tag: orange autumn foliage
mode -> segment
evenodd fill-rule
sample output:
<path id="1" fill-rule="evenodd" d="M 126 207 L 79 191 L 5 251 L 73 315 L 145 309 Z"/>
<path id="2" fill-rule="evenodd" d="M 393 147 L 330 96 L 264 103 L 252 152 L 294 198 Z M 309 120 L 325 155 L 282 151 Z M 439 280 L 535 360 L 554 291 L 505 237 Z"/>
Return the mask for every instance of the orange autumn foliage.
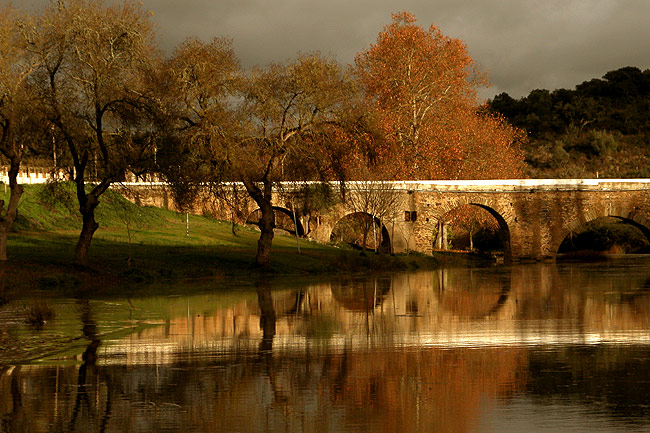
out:
<path id="1" fill-rule="evenodd" d="M 391 177 L 397 179 L 477 179 L 522 177 L 523 157 L 519 144 L 524 138 L 523 133 L 509 125 L 501 118 L 489 114 L 478 105 L 477 87 L 486 85 L 486 76 L 477 69 L 463 41 L 445 36 L 435 25 L 426 30 L 415 24 L 415 17 L 407 12 L 393 14 L 393 22 L 380 33 L 376 43 L 357 55 L 355 72 L 376 118 L 376 124 L 385 138 L 374 150 L 377 164 L 384 170 L 391 168 Z"/>

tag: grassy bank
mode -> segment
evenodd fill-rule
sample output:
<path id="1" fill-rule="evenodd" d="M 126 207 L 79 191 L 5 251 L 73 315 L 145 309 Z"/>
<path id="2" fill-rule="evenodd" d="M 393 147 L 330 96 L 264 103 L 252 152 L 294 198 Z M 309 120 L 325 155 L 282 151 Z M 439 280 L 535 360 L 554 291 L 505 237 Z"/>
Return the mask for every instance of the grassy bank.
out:
<path id="1" fill-rule="evenodd" d="M 186 215 L 157 208 L 136 206 L 111 190 L 105 194 L 96 215 L 100 226 L 91 245 L 89 269 L 81 271 L 71 266 L 76 241 L 81 225 L 76 208 L 72 186 L 63 184 L 55 187 L 38 185 L 26 186 L 19 210 L 19 216 L 9 240 L 7 269 L 3 272 L 8 284 L 15 288 L 33 286 L 94 284 L 103 287 L 115 281 L 126 281 L 146 284 L 185 278 L 251 276 L 259 232 L 248 227 L 238 226 L 234 235 L 230 223 L 196 215 L 189 215 L 189 233 L 187 233 Z M 272 261 L 273 275 L 315 274 L 405 269 L 436 266 L 435 259 L 419 255 L 403 256 L 378 256 L 373 254 L 363 257 L 357 251 L 347 250 L 300 239 L 300 255 L 295 237 L 279 235 L 274 238 Z M 0 199 L 8 200 L 8 195 L 0 191 Z"/>

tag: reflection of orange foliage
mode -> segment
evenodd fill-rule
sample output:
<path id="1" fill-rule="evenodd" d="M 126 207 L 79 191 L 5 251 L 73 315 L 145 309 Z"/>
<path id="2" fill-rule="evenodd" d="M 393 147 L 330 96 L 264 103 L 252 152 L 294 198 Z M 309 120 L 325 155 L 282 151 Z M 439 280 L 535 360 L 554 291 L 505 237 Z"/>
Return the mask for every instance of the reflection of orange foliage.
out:
<path id="1" fill-rule="evenodd" d="M 616 278 L 604 278 L 600 272 L 574 272 L 570 266 L 532 265 L 504 269 L 500 275 L 498 268 L 460 268 L 394 276 L 391 280 L 326 283 L 299 291 L 287 290 L 272 293 L 277 322 L 273 351 L 259 352 L 261 336 L 258 304 L 248 301 L 210 312 L 185 314 L 156 327 L 101 346 L 97 366 L 89 366 L 81 376 L 81 365 L 25 366 L 0 370 L 0 408 L 9 430 L 41 432 L 71 430 L 78 395 L 87 396 L 75 422 L 78 431 L 99 431 L 99 423 L 106 419 L 108 431 L 126 431 L 135 424 L 148 431 L 159 431 L 161 426 L 177 426 L 184 431 L 277 431 L 476 432 L 481 414 L 495 402 L 525 391 L 530 375 L 540 373 L 538 368 L 528 373 L 530 346 L 523 344 L 482 347 L 462 347 L 463 337 L 490 329 L 481 343 L 496 344 L 515 335 L 528 334 L 553 341 L 563 337 L 612 336 L 619 345 L 595 345 L 593 351 L 531 349 L 539 368 L 541 356 L 553 366 L 558 360 L 576 368 L 585 381 L 584 388 L 593 391 L 593 378 L 619 377 L 645 353 L 645 332 L 650 324 L 650 296 L 646 271 L 616 274 Z M 337 338 L 305 338 L 307 326 L 327 326 Z M 498 293 L 508 294 L 504 306 L 490 318 L 482 317 L 486 309 L 494 307 Z M 445 334 L 454 338 L 447 349 L 427 346 L 429 340 Z M 420 344 L 401 345 L 401 336 L 421 336 Z M 376 303 L 371 315 L 364 312 Z"/>
<path id="2" fill-rule="evenodd" d="M 444 350 L 440 349 L 419 349 L 400 352 L 370 352 L 339 355 L 336 360 L 337 365 L 329 374 L 336 375 L 345 374 L 340 383 L 329 383 L 333 397 L 338 403 L 347 405 L 348 411 L 376 421 L 376 431 L 430 431 L 463 432 L 472 431 L 485 396 L 492 399 L 508 397 L 525 386 L 527 378 L 527 362 L 525 349 L 488 348 L 471 350 L 463 349 Z"/>
<path id="3" fill-rule="evenodd" d="M 495 271 L 490 271 L 489 278 L 486 278 L 486 273 L 469 269 L 464 272 L 458 270 L 450 271 L 440 271 L 438 301 L 444 311 L 463 319 L 475 319 L 484 317 L 498 310 L 500 303 L 505 301 L 504 296 L 508 296 L 511 289 L 510 280 L 507 274 L 498 275 Z"/>
<path id="4" fill-rule="evenodd" d="M 372 310 L 382 303 L 391 286 L 391 279 L 384 278 L 382 279 L 351 279 L 333 283 L 331 289 L 332 295 L 341 306 L 351 311 L 364 312 L 368 312 Z"/>
<path id="5" fill-rule="evenodd" d="M 445 291 L 440 296 L 440 302 L 442 307 L 446 310 L 461 318 L 479 318 L 487 315 L 497 307 L 497 304 L 501 296 L 500 292 L 490 290 L 483 292 L 476 293 L 475 291 L 459 290 Z"/>

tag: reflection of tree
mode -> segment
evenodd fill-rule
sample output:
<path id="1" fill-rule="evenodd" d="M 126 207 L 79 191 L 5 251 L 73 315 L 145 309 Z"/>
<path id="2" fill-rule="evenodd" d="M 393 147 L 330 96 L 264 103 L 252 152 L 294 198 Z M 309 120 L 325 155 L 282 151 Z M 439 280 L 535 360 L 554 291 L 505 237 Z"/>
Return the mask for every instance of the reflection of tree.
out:
<path id="1" fill-rule="evenodd" d="M 208 349 L 185 343 L 187 320 L 178 318 L 179 328 L 147 328 L 160 334 L 133 334 L 126 340 L 127 352 L 141 336 L 134 354 L 157 338 L 172 357 L 158 353 L 123 360 L 114 356 L 96 366 L 99 324 L 95 305 L 79 300 L 79 310 L 87 343 L 82 366 L 26 366 L 0 373 L 0 431 L 128 431 L 132 425 L 148 431 L 302 431 L 306 425 L 323 432 L 359 430 L 378 432 L 409 431 L 475 432 L 477 419 L 496 401 L 518 397 L 519 391 L 533 396 L 533 403 L 559 400 L 619 417 L 614 426 L 624 429 L 620 415 L 647 425 L 650 416 L 646 402 L 650 384 L 647 380 L 649 352 L 638 331 L 650 327 L 650 301 L 647 269 L 638 269 L 634 277 L 609 264 L 591 264 L 599 277 L 580 274 L 572 266 L 533 265 L 514 268 L 456 269 L 441 278 L 440 291 L 435 290 L 438 273 L 418 273 L 377 280 L 372 279 L 313 286 L 299 290 L 271 291 L 271 282 L 259 283 L 256 294 L 259 305 L 245 296 L 240 303 L 199 319 L 194 317 L 195 342 L 206 336 Z M 497 345 L 500 337 L 524 330 L 541 337 L 565 330 L 571 335 L 615 331 L 624 344 L 527 346 Z M 494 330 L 494 339 L 487 335 L 487 347 L 432 346 L 409 342 L 403 347 L 399 336 L 428 338 L 461 336 L 486 329 Z M 312 338 L 298 327 L 318 326 L 319 317 L 336 321 L 333 339 Z M 245 335 L 234 330 L 234 316 L 253 331 Z M 363 335 L 368 318 L 378 333 Z M 602 278 L 608 268 L 619 280 Z M 631 335 L 634 340 L 628 345 L 625 338 Z M 297 313 L 310 312 L 296 320 Z"/>
<path id="2" fill-rule="evenodd" d="M 276 330 L 276 316 L 272 298 L 270 285 L 266 282 L 261 282 L 257 284 L 258 303 L 260 310 L 260 327 L 263 334 L 259 349 L 261 354 L 271 351 Z"/>
<path id="3" fill-rule="evenodd" d="M 261 360 L 265 374 L 269 382 L 273 396 L 273 403 L 282 406 L 286 406 L 289 401 L 289 390 L 285 393 L 276 378 L 282 374 L 283 370 L 276 367 L 272 350 L 273 342 L 276 332 L 276 314 L 269 282 L 258 282 L 256 285 L 260 310 L 260 327 L 262 330 L 262 340 L 259 347 L 259 359 Z"/>
<path id="4" fill-rule="evenodd" d="M 92 314 L 92 309 L 89 303 L 88 299 L 79 299 L 78 305 L 83 326 L 82 330 L 84 337 L 90 342 L 82 355 L 83 364 L 79 367 L 75 402 L 68 427 L 69 431 L 75 431 L 78 417 L 85 407 L 87 413 L 92 419 L 96 419 L 96 408 L 93 399 L 89 398 L 89 385 L 93 382 L 88 380 L 88 375 L 95 376 L 98 374 L 96 365 L 97 357 L 97 351 L 101 343 L 97 331 L 97 325 Z M 111 400 L 109 391 L 107 396 L 105 409 L 100 424 L 100 431 L 104 431 L 111 412 Z"/>
<path id="5" fill-rule="evenodd" d="M 403 351 L 356 351 L 329 358 L 329 369 L 326 383 L 330 386 L 331 398 L 344 407 L 348 420 L 367 419 L 372 431 L 381 432 L 410 431 L 429 431 L 462 432 L 473 431 L 486 397 L 497 398 L 507 397 L 524 388 L 526 381 L 526 355 L 523 349 L 483 349 L 465 350 L 459 349 L 448 350 L 430 349 Z"/>
<path id="6" fill-rule="evenodd" d="M 4 432 L 11 432 L 20 430 L 16 427 L 21 425 L 24 421 L 25 413 L 23 404 L 23 400 L 20 383 L 21 366 L 14 367 L 16 368 L 3 370 L 0 374 L 0 378 L 6 374 L 10 374 L 10 384 L 11 402 L 12 408 L 10 413 L 2 414 L 1 420 L 2 430 Z"/>

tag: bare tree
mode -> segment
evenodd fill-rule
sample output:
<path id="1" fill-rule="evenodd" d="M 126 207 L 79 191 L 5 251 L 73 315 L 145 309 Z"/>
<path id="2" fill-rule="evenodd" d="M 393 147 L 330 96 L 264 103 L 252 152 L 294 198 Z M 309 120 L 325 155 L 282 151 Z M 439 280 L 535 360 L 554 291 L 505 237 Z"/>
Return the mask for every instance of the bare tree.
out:
<path id="1" fill-rule="evenodd" d="M 99 226 L 95 219 L 95 209 L 100 203 L 99 198 L 111 184 L 124 178 L 126 172 L 152 159 L 155 149 L 155 142 L 151 133 L 154 129 L 151 113 L 156 108 L 156 99 L 148 78 L 160 63 L 148 14 L 139 7 L 130 3 L 114 6 L 104 6 L 100 0 L 64 0 L 52 4 L 29 29 L 30 51 L 39 58 L 40 66 L 38 83 L 45 111 L 55 129 L 58 141 L 65 143 L 82 219 L 82 228 L 75 252 L 75 263 L 85 267 L 88 262 L 88 252 L 93 235 Z"/>
<path id="2" fill-rule="evenodd" d="M 225 38 L 215 38 L 206 43 L 196 39 L 190 39 L 181 44 L 167 61 L 158 79 L 164 104 L 168 109 L 169 124 L 173 126 L 168 138 L 159 152 L 158 168 L 163 176 L 169 183 L 179 210 L 190 210 L 195 201 L 207 193 L 232 208 L 233 232 L 236 209 L 240 195 L 237 187 L 223 182 L 235 179 L 234 175 L 227 172 L 223 162 L 212 156 L 223 148 L 225 140 L 230 140 L 239 123 L 236 113 L 237 98 L 243 81 L 243 75 L 229 39 Z"/>
<path id="3" fill-rule="evenodd" d="M 383 250 L 377 246 L 382 245 L 382 225 L 390 221 L 394 221 L 398 214 L 402 203 L 402 197 L 394 182 L 376 181 L 366 180 L 364 181 L 347 182 L 347 189 L 346 204 L 353 212 L 368 216 L 358 218 L 363 237 L 362 246 L 364 253 L 366 250 L 367 242 L 367 238 L 371 230 L 373 231 L 373 236 L 375 240 L 375 247 L 379 253 Z"/>
<path id="4" fill-rule="evenodd" d="M 23 187 L 17 183 L 17 179 L 24 150 L 33 134 L 36 112 L 33 105 L 34 95 L 29 81 L 38 65 L 38 59 L 28 51 L 26 41 L 22 33 L 22 28 L 28 21 L 26 17 L 22 17 L 13 9 L 7 7 L 0 9 L 0 152 L 9 163 L 8 177 L 10 189 L 10 199 L 5 208 L 5 202 L 0 200 L 0 261 L 7 261 L 7 238 L 17 216 L 18 204 L 23 192 Z"/>
<path id="5" fill-rule="evenodd" d="M 178 176 L 186 186 L 208 181 L 217 186 L 226 181 L 237 181 L 242 183 L 249 197 L 253 199 L 261 211 L 260 232 L 255 264 L 261 268 L 269 268 L 275 218 L 272 201 L 275 187 L 285 180 L 326 177 L 330 168 L 328 146 L 343 146 L 342 142 L 332 139 L 343 122 L 348 102 L 354 95 L 353 86 L 338 64 L 332 60 L 316 54 L 299 56 L 296 60 L 285 64 L 272 64 L 263 68 L 255 68 L 247 74 L 242 73 L 227 40 L 215 39 L 208 45 L 192 39 L 177 50 L 169 64 L 182 93 L 178 98 L 181 140 L 175 142 L 178 147 L 169 153 L 183 156 L 183 161 L 177 160 Z"/>
<path id="6" fill-rule="evenodd" d="M 270 257 L 275 221 L 272 204 L 273 188 L 280 181 L 302 179 L 311 176 L 318 178 L 333 174 L 333 168 L 328 159 L 323 157 L 336 142 L 332 137 L 341 137 L 340 131 L 347 122 L 349 100 L 354 100 L 354 87 L 336 62 L 317 54 L 299 56 L 296 60 L 286 64 L 272 64 L 264 68 L 253 68 L 248 78 L 242 107 L 243 123 L 242 136 L 233 142 L 224 158 L 243 183 L 248 193 L 261 210 L 260 235 L 255 263 L 264 269 L 270 267 Z"/>

